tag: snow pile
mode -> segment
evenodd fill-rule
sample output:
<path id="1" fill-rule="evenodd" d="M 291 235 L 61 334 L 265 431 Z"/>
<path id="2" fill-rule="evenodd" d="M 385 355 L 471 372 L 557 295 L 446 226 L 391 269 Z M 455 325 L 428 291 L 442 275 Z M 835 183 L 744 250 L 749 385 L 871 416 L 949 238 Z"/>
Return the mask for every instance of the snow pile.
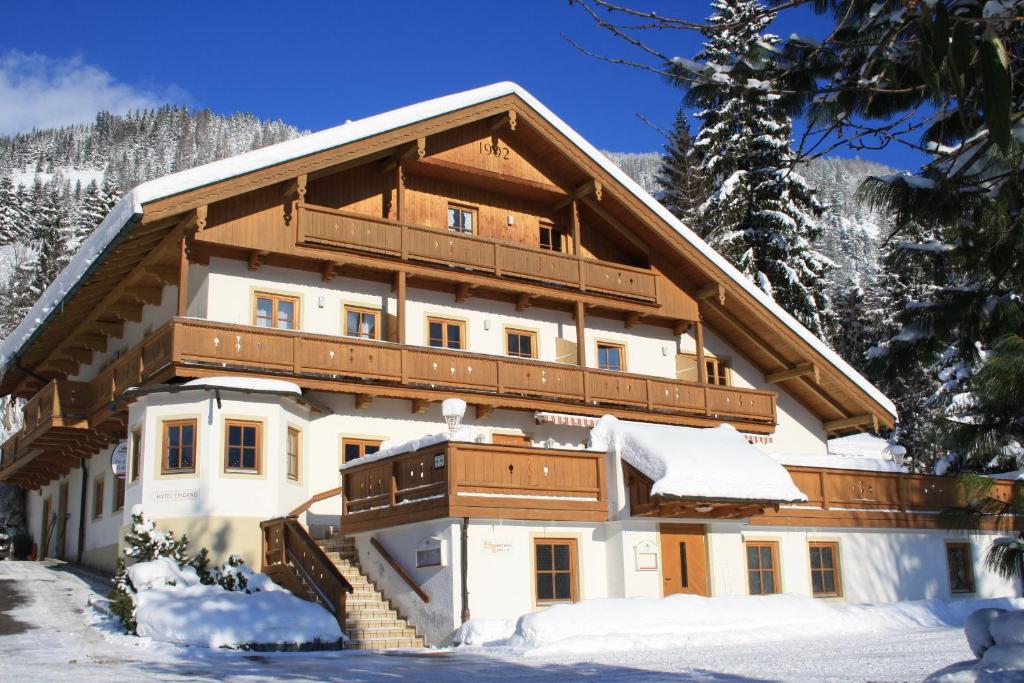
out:
<path id="1" fill-rule="evenodd" d="M 256 574 L 243 564 L 235 568 L 246 577 L 248 588 L 259 592 L 228 591 L 218 585 L 202 585 L 193 567 L 180 568 L 172 558 L 161 557 L 156 560 L 138 563 L 128 568 L 128 574 L 137 591 L 135 615 L 138 635 L 169 643 L 216 648 L 232 648 L 258 644 L 303 644 L 317 642 L 335 642 L 344 638 L 334 617 L 320 606 L 296 597 L 264 576 Z"/>
<path id="2" fill-rule="evenodd" d="M 948 683 L 972 683 L 976 681 L 1001 680 L 1024 680 L 1024 612 L 1018 608 L 1013 610 L 987 608 L 977 610 L 969 615 L 964 625 L 965 634 L 972 651 L 979 660 L 963 665 L 954 666 L 930 676 L 928 681 Z"/>
<path id="3" fill-rule="evenodd" d="M 805 638 L 810 634 L 835 637 L 887 632 L 902 633 L 915 628 L 937 628 L 961 625 L 971 611 L 980 607 L 1024 608 L 1024 599 L 972 600 L 929 600 L 870 605 L 854 605 L 824 602 L 810 597 L 793 595 L 705 597 L 679 594 L 663 598 L 600 599 L 556 605 L 544 611 L 523 615 L 512 628 L 503 620 L 471 620 L 457 632 L 455 642 L 511 651 L 523 655 L 575 654 L 714 646 L 726 639 L 733 644 Z M 499 638 L 504 628 L 506 637 Z"/>
<path id="4" fill-rule="evenodd" d="M 885 472 L 909 472 L 902 462 L 907 452 L 904 447 L 868 433 L 861 433 L 828 440 L 828 455 L 772 453 L 771 456 L 784 465 Z"/>
<path id="5" fill-rule="evenodd" d="M 808 499 L 794 484 L 790 476 L 781 465 L 748 443 L 745 437 L 729 425 L 703 429 L 622 421 L 606 414 L 590 433 L 590 448 L 615 454 L 654 481 L 651 494 L 706 500 L 745 500 L 783 502 L 803 502 Z"/>
<path id="6" fill-rule="evenodd" d="M 183 386 L 201 388 L 220 389 L 285 393 L 301 395 L 302 391 L 298 385 L 292 382 L 281 380 L 251 377 L 225 376 L 216 376 L 196 379 L 186 382 Z"/>

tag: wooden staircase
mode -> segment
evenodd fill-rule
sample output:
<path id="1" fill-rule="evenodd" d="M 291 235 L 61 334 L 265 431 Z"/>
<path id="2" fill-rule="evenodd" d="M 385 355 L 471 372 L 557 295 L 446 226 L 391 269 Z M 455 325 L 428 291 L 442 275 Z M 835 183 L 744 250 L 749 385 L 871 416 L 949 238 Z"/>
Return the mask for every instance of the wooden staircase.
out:
<path id="1" fill-rule="evenodd" d="M 387 649 L 424 647 L 424 640 L 397 611 L 362 571 L 359 565 L 354 540 L 349 537 L 336 536 L 316 542 L 345 579 L 351 584 L 353 591 L 347 596 L 344 631 L 350 640 L 346 644 L 347 649 Z"/>

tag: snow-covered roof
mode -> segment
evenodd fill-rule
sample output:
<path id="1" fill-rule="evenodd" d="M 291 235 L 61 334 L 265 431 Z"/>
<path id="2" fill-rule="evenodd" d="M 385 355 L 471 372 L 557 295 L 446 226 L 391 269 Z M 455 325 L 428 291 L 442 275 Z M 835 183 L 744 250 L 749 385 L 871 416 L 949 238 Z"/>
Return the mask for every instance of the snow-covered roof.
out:
<path id="1" fill-rule="evenodd" d="M 196 379 L 186 382 L 183 386 L 199 388 L 218 389 L 231 389 L 248 391 L 286 393 L 298 395 L 302 393 L 301 388 L 295 383 L 282 380 L 251 377 L 225 376 L 216 376 Z"/>
<path id="2" fill-rule="evenodd" d="M 508 95 L 518 96 L 681 235 L 724 273 L 832 364 L 895 418 L 896 406 L 879 390 L 692 231 L 591 144 L 522 87 L 512 82 L 501 82 L 404 107 L 191 169 L 172 174 L 141 184 L 126 194 L 85 243 L 66 268 L 47 289 L 15 330 L 0 344 L 0 365 L 4 369 L 32 338 L 48 318 L 96 265 L 100 256 L 126 233 L 128 227 L 143 214 L 145 204 L 392 130 Z"/>
<path id="3" fill-rule="evenodd" d="M 767 502 L 805 502 L 808 497 L 796 487 L 787 471 L 777 462 L 747 442 L 744 436 L 731 426 L 724 424 L 716 428 L 695 428 L 624 421 L 606 414 L 590 433 L 590 449 L 615 454 L 653 481 L 651 494 L 701 500 L 737 500 Z"/>
<path id="4" fill-rule="evenodd" d="M 906 467 L 890 458 L 856 456 L 777 453 L 769 453 L 770 456 L 782 465 L 864 471 L 905 473 L 909 471 Z"/>

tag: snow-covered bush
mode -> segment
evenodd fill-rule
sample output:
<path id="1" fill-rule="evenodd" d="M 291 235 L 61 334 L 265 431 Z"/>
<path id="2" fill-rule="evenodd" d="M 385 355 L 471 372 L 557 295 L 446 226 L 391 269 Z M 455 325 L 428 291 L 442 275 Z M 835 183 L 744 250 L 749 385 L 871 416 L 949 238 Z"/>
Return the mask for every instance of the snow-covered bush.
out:
<path id="1" fill-rule="evenodd" d="M 248 594 L 270 589 L 274 584 L 268 577 L 258 576 L 246 566 L 241 556 L 232 555 L 222 567 L 209 568 L 209 551 L 203 547 L 194 557 L 189 558 L 189 542 L 186 534 L 177 539 L 172 531 L 159 531 L 153 521 L 146 518 L 140 504 L 132 509 L 131 524 L 125 536 L 124 556 L 119 558 L 112 591 L 108 594 L 111 612 L 120 619 L 128 633 L 138 633 L 138 596 L 141 591 L 163 587 L 204 585 L 217 586 L 228 592 L 236 591 Z M 129 567 L 128 560 L 134 562 Z"/>
<path id="2" fill-rule="evenodd" d="M 966 619 L 964 625 L 965 635 L 972 653 L 977 657 L 982 657 L 987 649 L 995 644 L 990 629 L 990 623 L 997 617 L 1006 612 L 1006 610 L 997 608 L 984 608 L 973 611 Z"/>
<path id="3" fill-rule="evenodd" d="M 927 679 L 931 683 L 972 683 L 991 680 L 1024 680 L 1024 610 L 1012 610 L 985 608 L 972 612 L 965 621 L 964 630 L 972 652 L 978 658 L 976 662 L 958 664 L 935 673 Z"/>

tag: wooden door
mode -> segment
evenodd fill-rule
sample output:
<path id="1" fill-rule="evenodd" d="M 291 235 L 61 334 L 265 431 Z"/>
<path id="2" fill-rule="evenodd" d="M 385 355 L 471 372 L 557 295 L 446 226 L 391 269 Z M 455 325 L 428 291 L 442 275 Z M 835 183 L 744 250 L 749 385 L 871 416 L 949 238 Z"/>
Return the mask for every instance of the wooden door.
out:
<path id="1" fill-rule="evenodd" d="M 61 483 L 59 490 L 57 519 L 56 524 L 56 537 L 55 556 L 61 559 L 65 559 L 68 514 L 69 494 L 69 486 L 67 481 Z"/>
<path id="2" fill-rule="evenodd" d="M 43 505 L 42 527 L 39 545 L 39 553 L 38 558 L 43 559 L 47 557 L 49 549 L 49 532 L 51 528 L 52 498 L 45 498 Z"/>
<path id="3" fill-rule="evenodd" d="M 705 527 L 700 525 L 662 524 L 660 529 L 663 583 L 663 595 L 682 593 L 709 596 L 709 586 Z"/>

